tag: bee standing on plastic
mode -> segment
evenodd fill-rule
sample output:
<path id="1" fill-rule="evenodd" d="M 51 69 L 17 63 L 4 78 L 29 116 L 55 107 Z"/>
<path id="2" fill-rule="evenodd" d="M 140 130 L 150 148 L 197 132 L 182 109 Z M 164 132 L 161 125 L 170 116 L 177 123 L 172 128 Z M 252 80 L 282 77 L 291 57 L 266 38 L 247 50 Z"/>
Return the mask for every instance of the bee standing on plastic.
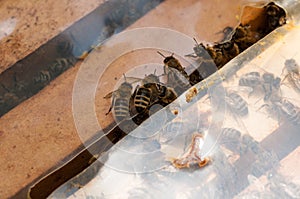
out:
<path id="1" fill-rule="evenodd" d="M 284 67 L 282 71 L 282 74 L 285 74 L 284 79 L 282 81 L 283 83 L 286 79 L 288 81 L 291 86 L 292 86 L 294 90 L 300 93 L 300 77 L 299 66 L 295 59 L 287 59 L 284 64 Z"/>
<path id="2" fill-rule="evenodd" d="M 284 99 L 281 101 L 276 103 L 278 107 L 280 112 L 287 120 L 296 125 L 299 125 L 300 123 L 300 108 L 296 106 L 292 103 L 285 99 Z"/>
<path id="3" fill-rule="evenodd" d="M 125 80 L 116 91 L 114 91 L 106 95 L 104 98 L 107 99 L 112 97 L 112 101 L 111 106 L 109 110 L 106 114 L 107 116 L 111 111 L 112 110 L 116 120 L 116 122 L 119 122 L 129 117 L 130 115 L 130 105 L 132 90 L 133 88 L 131 84 L 126 81 L 126 78 L 124 74 L 124 76 Z"/>
<path id="4" fill-rule="evenodd" d="M 238 94 L 234 92 L 229 92 L 225 97 L 225 101 L 228 106 L 232 112 L 240 116 L 244 116 L 248 115 L 248 105 L 246 101 Z"/>
<path id="5" fill-rule="evenodd" d="M 254 88 L 260 85 L 261 81 L 260 73 L 258 72 L 251 72 L 247 73 L 243 75 L 242 76 L 239 80 L 239 86 L 244 86 L 252 88 L 254 91 Z"/>
<path id="6" fill-rule="evenodd" d="M 279 99 L 280 98 L 279 93 L 280 88 L 281 78 L 277 77 L 275 79 L 274 74 L 266 72 L 262 76 L 263 83 L 262 81 L 262 87 L 265 94 L 264 99 L 264 101 L 267 101 L 271 99 L 269 98 L 274 98 L 270 100 L 274 100 L 275 98 Z"/>

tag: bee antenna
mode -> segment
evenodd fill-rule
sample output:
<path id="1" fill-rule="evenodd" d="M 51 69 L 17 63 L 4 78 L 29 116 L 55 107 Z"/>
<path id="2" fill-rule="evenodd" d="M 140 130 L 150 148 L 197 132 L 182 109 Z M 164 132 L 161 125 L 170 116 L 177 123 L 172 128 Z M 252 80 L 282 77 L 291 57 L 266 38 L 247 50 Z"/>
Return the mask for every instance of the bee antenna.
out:
<path id="1" fill-rule="evenodd" d="M 197 38 L 193 38 L 193 39 L 197 45 L 199 45 L 196 39 Z"/>
<path id="2" fill-rule="evenodd" d="M 126 79 L 126 77 L 124 73 L 123 74 L 125 81 L 126 82 L 127 82 Z"/>
<path id="3" fill-rule="evenodd" d="M 155 69 L 153 74 L 155 75 L 156 73 L 156 69 Z"/>
<path id="4" fill-rule="evenodd" d="M 171 55 L 171 58 L 174 54 L 173 52 Z"/>
<path id="5" fill-rule="evenodd" d="M 161 52 L 157 51 L 158 54 L 165 58 L 166 58 Z"/>

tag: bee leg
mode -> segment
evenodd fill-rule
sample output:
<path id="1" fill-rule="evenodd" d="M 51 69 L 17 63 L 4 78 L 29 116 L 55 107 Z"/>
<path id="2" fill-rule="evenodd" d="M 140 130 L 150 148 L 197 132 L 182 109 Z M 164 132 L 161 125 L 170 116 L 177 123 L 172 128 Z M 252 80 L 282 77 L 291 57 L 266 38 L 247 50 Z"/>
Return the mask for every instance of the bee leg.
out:
<path id="1" fill-rule="evenodd" d="M 108 111 L 105 115 L 107 115 L 111 112 L 112 108 L 112 107 L 111 105 Z"/>

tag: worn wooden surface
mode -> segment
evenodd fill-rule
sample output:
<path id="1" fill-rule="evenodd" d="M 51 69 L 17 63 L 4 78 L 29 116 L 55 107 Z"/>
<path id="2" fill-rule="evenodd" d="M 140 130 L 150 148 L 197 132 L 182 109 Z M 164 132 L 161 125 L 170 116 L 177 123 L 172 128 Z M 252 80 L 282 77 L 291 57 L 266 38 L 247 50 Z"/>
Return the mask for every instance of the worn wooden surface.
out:
<path id="1" fill-rule="evenodd" d="M 0 63 L 0 73 L 19 60 L 23 58 L 53 37 L 67 28 L 76 21 L 89 13 L 99 5 L 105 1 L 102 0 L 93 0 L 89 1 L 79 0 L 81 1 L 69 0 L 56 1 L 52 0 L 40 1 L 32 0 L 28 1 L 16 0 L 2 0 L 0 7 L 0 52 L 1 56 Z M 11 34 L 6 34 L 11 32 Z"/>

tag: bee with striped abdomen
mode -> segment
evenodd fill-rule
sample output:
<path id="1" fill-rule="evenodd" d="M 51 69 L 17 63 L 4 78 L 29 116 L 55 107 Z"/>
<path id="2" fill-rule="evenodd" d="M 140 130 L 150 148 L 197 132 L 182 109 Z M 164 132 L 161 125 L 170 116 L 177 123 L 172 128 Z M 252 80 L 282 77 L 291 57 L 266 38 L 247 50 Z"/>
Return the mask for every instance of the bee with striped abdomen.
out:
<path id="1" fill-rule="evenodd" d="M 225 97 L 225 101 L 227 105 L 233 113 L 238 115 L 240 116 L 244 116 L 248 115 L 248 105 L 246 101 L 238 94 L 234 92 L 229 92 Z"/>
<path id="2" fill-rule="evenodd" d="M 112 97 L 112 102 L 109 111 L 105 114 L 108 115 L 112 110 L 116 121 L 117 122 L 119 122 L 129 117 L 130 115 L 130 106 L 132 90 L 133 88 L 131 84 L 126 81 L 126 78 L 124 74 L 125 81 L 120 85 L 118 89 L 114 91 L 107 94 L 104 98 L 107 99 Z"/>

